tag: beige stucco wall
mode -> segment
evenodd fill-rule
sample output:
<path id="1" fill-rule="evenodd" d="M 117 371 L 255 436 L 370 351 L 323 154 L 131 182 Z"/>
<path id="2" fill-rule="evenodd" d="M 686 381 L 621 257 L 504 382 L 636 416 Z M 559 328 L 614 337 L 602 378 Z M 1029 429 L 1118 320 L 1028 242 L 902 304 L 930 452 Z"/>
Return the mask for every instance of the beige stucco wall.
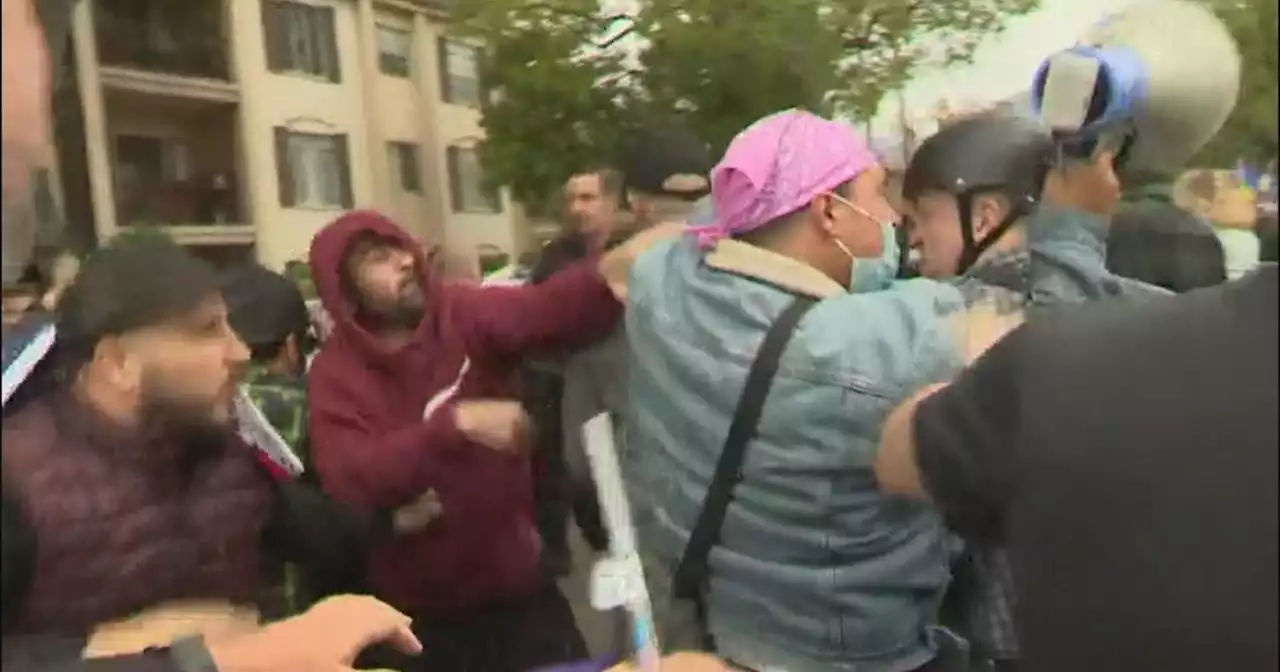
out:
<path id="1" fill-rule="evenodd" d="M 376 208 L 394 217 L 416 237 L 460 251 L 473 251 L 480 245 L 493 245 L 515 256 L 524 238 L 518 210 L 505 201 L 501 215 L 451 212 L 445 149 L 451 144 L 474 144 L 483 135 L 477 110 L 444 103 L 441 98 L 437 41 L 443 27 L 407 0 L 294 0 L 335 7 L 335 36 L 341 64 L 342 81 L 338 84 L 299 76 L 272 74 L 267 68 L 260 0 L 186 0 L 225 2 L 228 12 L 229 58 L 238 93 L 238 185 L 248 221 L 252 223 L 257 255 L 262 263 L 280 269 L 287 260 L 305 257 L 312 235 L 342 211 L 280 206 L 272 129 L 281 125 L 300 132 L 346 133 L 349 140 L 350 179 L 355 208 Z M 414 67 L 410 79 L 385 76 L 378 71 L 375 25 L 381 21 L 412 29 L 414 37 Z M 419 144 L 423 194 L 406 193 L 389 169 L 388 140 Z M 90 53 L 79 55 L 86 108 L 100 105 L 100 87 L 87 8 L 83 8 L 72 37 Z M 115 221 L 101 217 L 113 208 L 97 201 L 111 198 L 109 168 L 103 167 L 103 156 L 91 150 L 88 162 L 98 164 L 93 191 L 101 238 L 113 235 Z M 109 125 L 117 129 L 161 128 L 165 122 L 144 111 L 131 120 L 115 114 Z M 94 110 L 86 109 L 86 133 L 90 143 L 109 143 L 112 132 Z"/>

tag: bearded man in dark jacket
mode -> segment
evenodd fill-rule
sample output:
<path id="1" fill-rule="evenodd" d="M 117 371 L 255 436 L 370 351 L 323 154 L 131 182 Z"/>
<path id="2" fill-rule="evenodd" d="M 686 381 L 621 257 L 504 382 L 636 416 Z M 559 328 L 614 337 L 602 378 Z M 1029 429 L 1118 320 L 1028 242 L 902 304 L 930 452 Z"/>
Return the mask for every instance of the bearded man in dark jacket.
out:
<path id="1" fill-rule="evenodd" d="M 94 254 L 64 296 L 55 322 L 43 324 L 27 340 L 44 351 L 21 367 L 6 366 L 6 397 L 3 436 L 4 591 L 2 599 L 5 670 L 78 669 L 82 652 L 102 651 L 102 637 L 117 638 L 122 628 L 109 625 L 176 602 L 197 603 L 216 609 L 220 628 L 253 628 L 267 592 L 264 569 L 285 560 L 323 576 L 359 576 L 359 564 L 372 524 L 331 503 L 315 490 L 280 477 L 281 466 L 235 430 L 245 422 L 237 408 L 238 380 L 249 353 L 227 324 L 226 309 L 213 270 L 166 239 L 123 239 Z M 158 667 L 125 667 L 137 671 L 182 669 L 175 660 L 142 655 Z M 10 396 L 14 368 L 25 369 L 15 396 Z"/>

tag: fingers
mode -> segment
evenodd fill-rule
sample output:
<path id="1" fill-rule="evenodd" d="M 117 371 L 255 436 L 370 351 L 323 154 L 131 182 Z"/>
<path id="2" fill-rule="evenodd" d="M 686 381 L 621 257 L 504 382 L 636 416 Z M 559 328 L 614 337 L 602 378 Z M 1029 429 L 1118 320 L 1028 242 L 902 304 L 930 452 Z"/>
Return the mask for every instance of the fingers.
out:
<path id="1" fill-rule="evenodd" d="M 382 642 L 405 654 L 415 655 L 422 652 L 423 648 L 420 641 L 408 626 L 402 626 L 394 630 L 383 639 Z"/>
<path id="2" fill-rule="evenodd" d="M 367 596 L 344 596 L 339 598 L 348 601 L 334 606 L 342 611 L 342 618 L 349 626 L 351 640 L 347 648 L 347 662 L 353 661 L 364 650 L 376 644 L 387 643 L 410 654 L 421 651 L 421 644 L 410 629 L 411 621 L 409 617 L 383 602 Z"/>

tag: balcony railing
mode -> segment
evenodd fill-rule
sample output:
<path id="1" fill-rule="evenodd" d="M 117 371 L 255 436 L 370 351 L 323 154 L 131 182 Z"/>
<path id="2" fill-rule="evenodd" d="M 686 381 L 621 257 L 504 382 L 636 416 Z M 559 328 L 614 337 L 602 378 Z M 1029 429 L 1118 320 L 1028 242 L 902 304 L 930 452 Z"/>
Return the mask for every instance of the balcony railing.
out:
<path id="1" fill-rule="evenodd" d="M 229 180 L 205 179 L 196 178 L 182 181 L 156 180 L 141 181 L 126 188 L 118 187 L 116 192 L 117 220 L 121 226 L 137 226 L 141 225 L 194 227 L 201 226 L 244 226 L 237 191 Z"/>
<path id="2" fill-rule="evenodd" d="M 163 0 L 105 0 L 96 6 L 95 21 L 99 62 L 105 66 L 113 66 L 183 76 L 229 80 L 227 48 L 219 15 L 209 7 L 219 8 L 222 3 L 207 3 L 202 0 L 186 0 L 168 3 Z"/>

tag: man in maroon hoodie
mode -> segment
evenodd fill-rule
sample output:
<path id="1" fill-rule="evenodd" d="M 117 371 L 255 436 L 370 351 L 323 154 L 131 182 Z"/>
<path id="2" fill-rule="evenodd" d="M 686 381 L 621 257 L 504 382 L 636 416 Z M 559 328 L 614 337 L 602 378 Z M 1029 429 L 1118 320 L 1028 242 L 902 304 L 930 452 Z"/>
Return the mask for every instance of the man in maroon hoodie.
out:
<path id="1" fill-rule="evenodd" d="M 617 255 L 563 271 L 541 286 L 485 287 L 447 283 L 429 273 L 420 246 L 391 220 L 370 211 L 345 214 L 316 234 L 310 253 L 311 270 L 323 305 L 334 321 L 334 330 L 315 359 L 309 374 L 310 429 L 315 467 L 325 490 L 335 497 L 373 510 L 397 508 L 435 490 L 443 514 L 422 532 L 400 537 L 374 550 L 370 581 L 377 594 L 413 615 L 426 652 L 411 668 L 436 671 L 523 672 L 538 666 L 583 657 L 584 647 L 567 602 L 539 567 L 539 539 L 534 522 L 529 460 L 522 450 L 528 423 L 510 388 L 516 367 L 526 355 L 568 350 L 598 341 L 611 331 L 623 310 L 600 269 L 617 278 Z"/>

